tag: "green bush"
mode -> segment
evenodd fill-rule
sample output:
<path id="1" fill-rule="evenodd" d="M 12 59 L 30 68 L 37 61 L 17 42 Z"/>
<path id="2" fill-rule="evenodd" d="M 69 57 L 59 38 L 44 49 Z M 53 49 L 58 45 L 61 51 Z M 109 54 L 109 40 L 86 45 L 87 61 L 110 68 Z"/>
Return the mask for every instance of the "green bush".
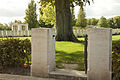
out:
<path id="1" fill-rule="evenodd" d="M 113 80 L 120 80 L 120 39 L 119 41 L 113 42 L 112 49 L 113 47 L 112 58 L 112 62 L 113 76 Z"/>
<path id="2" fill-rule="evenodd" d="M 17 66 L 21 67 L 24 66 L 25 62 L 29 63 L 29 57 L 31 53 L 31 44 L 30 40 L 26 39 L 25 40 L 13 39 L 6 39 L 4 40 L 0 40 L 0 68 L 13 67 L 19 67 Z"/>

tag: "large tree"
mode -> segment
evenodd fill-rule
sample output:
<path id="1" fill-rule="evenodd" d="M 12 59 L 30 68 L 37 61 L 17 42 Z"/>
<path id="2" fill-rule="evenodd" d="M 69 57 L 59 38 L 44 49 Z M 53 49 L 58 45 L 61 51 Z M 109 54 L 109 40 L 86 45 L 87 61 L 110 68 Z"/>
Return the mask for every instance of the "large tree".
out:
<path id="1" fill-rule="evenodd" d="M 115 27 L 114 18 L 110 18 L 106 21 L 108 22 L 108 26 L 111 28 L 117 28 Z"/>
<path id="2" fill-rule="evenodd" d="M 99 20 L 100 19 L 92 18 L 91 19 L 87 19 L 87 25 L 91 25 L 96 26 Z"/>
<path id="3" fill-rule="evenodd" d="M 80 12 L 79 10 L 78 18 L 76 22 L 76 26 L 82 27 L 82 28 L 86 27 L 87 23 L 87 21 L 85 17 L 87 17 L 85 15 L 84 8 L 82 7 L 80 7 Z"/>
<path id="4" fill-rule="evenodd" d="M 25 17 L 24 20 L 25 18 L 25 23 L 29 23 L 28 24 L 29 29 L 38 27 L 37 15 L 36 10 L 36 4 L 34 0 L 31 0 L 29 4 L 28 5 L 28 9 L 26 9 L 26 13 L 25 11 L 26 15 Z"/>
<path id="5" fill-rule="evenodd" d="M 99 20 L 98 22 L 98 26 L 101 27 L 108 27 L 107 19 L 106 18 L 102 16 Z"/>
<path id="6" fill-rule="evenodd" d="M 46 24 L 43 26 L 47 27 L 45 26 L 48 25 L 50 26 L 46 26 L 51 28 L 50 24 L 51 25 L 56 25 L 56 15 L 54 7 L 50 4 L 52 3 L 50 3 L 44 7 L 41 7 L 40 10 L 40 21 L 42 21 Z M 74 7 L 70 7 L 72 19 L 72 26 L 75 26 L 76 20 L 75 18 Z"/>
<path id="7" fill-rule="evenodd" d="M 108 21 L 108 26 L 111 28 L 115 28 L 113 29 L 118 28 L 120 28 L 120 16 L 116 16 L 112 18 L 110 18 L 106 21 Z"/>
<path id="8" fill-rule="evenodd" d="M 92 18 L 91 21 L 91 25 L 92 25 L 96 26 L 99 20 L 99 19 Z"/>
<path id="9" fill-rule="evenodd" d="M 73 2 L 78 5 L 82 6 L 87 3 L 91 3 L 90 2 L 89 0 L 40 0 L 41 4 L 44 6 L 45 3 L 46 5 L 46 2 L 52 2 L 54 4 L 55 2 L 56 16 L 56 32 L 57 36 L 56 34 L 56 40 L 61 41 L 78 41 L 78 40 L 73 33 L 72 26 L 72 19 L 71 15 L 70 6 L 73 6 Z"/>
<path id="10" fill-rule="evenodd" d="M 120 28 L 120 16 L 117 16 L 113 18 L 115 28 Z"/>

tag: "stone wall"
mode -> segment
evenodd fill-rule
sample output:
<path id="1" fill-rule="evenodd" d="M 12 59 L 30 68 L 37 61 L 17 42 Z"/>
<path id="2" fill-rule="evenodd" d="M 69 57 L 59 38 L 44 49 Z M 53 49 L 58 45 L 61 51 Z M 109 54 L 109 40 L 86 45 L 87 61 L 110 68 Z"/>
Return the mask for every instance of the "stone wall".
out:
<path id="1" fill-rule="evenodd" d="M 50 72 L 55 70 L 55 65 L 56 67 L 55 62 L 55 41 L 54 34 L 55 36 L 54 31 L 54 29 L 46 28 L 34 28 L 36 29 L 32 29 L 32 65 L 31 72 L 32 76 L 48 77 L 49 77 L 49 74 Z"/>
<path id="2" fill-rule="evenodd" d="M 89 29 L 88 30 L 88 80 L 109 80 L 113 79 L 111 78 L 112 68 L 111 70 L 112 62 L 112 29 L 100 28 L 91 28 Z"/>

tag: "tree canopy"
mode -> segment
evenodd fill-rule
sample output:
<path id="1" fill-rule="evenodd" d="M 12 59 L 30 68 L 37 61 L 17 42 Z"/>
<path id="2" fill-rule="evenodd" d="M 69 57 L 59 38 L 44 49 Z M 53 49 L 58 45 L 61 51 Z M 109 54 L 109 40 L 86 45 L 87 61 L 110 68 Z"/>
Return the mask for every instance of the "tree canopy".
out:
<path id="1" fill-rule="evenodd" d="M 41 7 L 40 10 L 40 20 L 44 21 L 42 22 L 46 24 L 43 26 L 47 27 L 53 27 L 49 25 L 51 25 L 55 26 L 56 24 L 56 16 L 55 9 L 52 5 L 51 7 L 51 3 L 47 4 L 45 7 Z M 75 26 L 76 21 L 74 11 L 74 7 L 70 7 L 71 11 L 72 21 L 72 26 Z M 41 26 L 41 25 L 40 24 L 40 26 Z M 47 25 L 48 25 L 49 26 L 47 26 Z"/>
<path id="2" fill-rule="evenodd" d="M 48 24 L 55 25 L 56 23 L 56 19 L 55 21 L 56 16 L 54 7 L 50 5 L 52 4 L 50 2 L 49 4 L 45 6 L 45 7 L 41 9 L 42 14 L 40 14 L 40 19 L 45 22 L 46 25 L 50 25 Z"/>
<path id="3" fill-rule="evenodd" d="M 114 24 L 115 29 L 116 28 L 120 28 L 120 16 L 117 16 L 113 18 Z"/>
<path id="4" fill-rule="evenodd" d="M 42 7 L 45 7 L 47 4 L 51 3 L 52 6 L 55 6 L 56 16 L 56 40 L 59 41 L 72 41 L 77 42 L 78 40 L 73 33 L 72 26 L 72 19 L 70 7 L 72 6 L 72 7 L 76 5 L 78 5 L 82 7 L 84 4 L 85 6 L 87 2 L 88 3 L 90 4 L 90 1 L 88 0 L 40 0 L 40 3 Z"/>
<path id="5" fill-rule="evenodd" d="M 87 17 L 85 15 L 84 8 L 80 7 L 80 12 L 79 10 L 78 18 L 76 22 L 76 26 L 82 27 L 82 28 L 86 27 L 87 23 L 87 21 L 85 17 Z"/>
<path id="6" fill-rule="evenodd" d="M 110 17 L 112 18 L 106 19 L 106 18 L 102 16 L 100 19 L 92 18 L 87 19 L 87 25 L 91 25 L 96 26 L 103 27 L 114 28 L 112 29 L 120 28 L 120 16 Z"/>
<path id="7" fill-rule="evenodd" d="M 72 6 L 72 7 L 77 5 L 82 6 L 86 5 L 86 3 L 90 4 L 90 0 L 69 0 L 70 2 L 70 6 Z M 48 4 L 50 1 L 51 5 L 55 6 L 53 5 L 55 5 L 55 0 L 40 0 L 40 3 L 44 6 Z M 94 0 L 92 0 L 92 1 L 93 1 Z"/>
<path id="8" fill-rule="evenodd" d="M 34 0 L 31 0 L 29 4 L 28 5 L 28 9 L 26 9 L 26 13 L 25 11 L 26 15 L 25 17 L 24 20 L 25 18 L 25 23 L 29 23 L 28 24 L 29 29 L 38 27 L 37 15 L 36 10 L 36 4 Z"/>
<path id="9" fill-rule="evenodd" d="M 107 19 L 106 18 L 102 16 L 99 20 L 98 25 L 100 27 L 108 27 Z"/>
<path id="10" fill-rule="evenodd" d="M 108 21 L 108 26 L 111 28 L 115 28 L 114 18 L 109 18 Z"/>
<path id="11" fill-rule="evenodd" d="M 18 20 L 13 21 L 16 23 L 22 23 L 22 21 Z"/>
<path id="12" fill-rule="evenodd" d="M 40 8 L 40 14 L 39 19 L 38 23 L 39 21 L 39 26 L 42 27 L 47 28 L 51 28 L 55 25 L 47 24 L 40 18 L 40 16 L 43 16 L 43 13 L 41 9 L 43 8 Z"/>

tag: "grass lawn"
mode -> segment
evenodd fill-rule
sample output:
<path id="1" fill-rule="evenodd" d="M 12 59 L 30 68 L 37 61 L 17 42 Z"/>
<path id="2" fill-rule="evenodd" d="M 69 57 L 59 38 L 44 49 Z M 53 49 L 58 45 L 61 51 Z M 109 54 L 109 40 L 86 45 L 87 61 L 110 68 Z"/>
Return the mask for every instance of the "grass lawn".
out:
<path id="1" fill-rule="evenodd" d="M 115 41 L 120 40 L 120 35 L 113 35 L 112 37 L 112 41 Z"/>
<path id="2" fill-rule="evenodd" d="M 70 64 L 68 63 L 74 64 L 78 64 L 79 66 L 75 69 L 80 70 L 84 70 L 84 44 L 82 43 L 66 42 L 64 41 L 56 41 L 56 66 L 59 68 L 64 68 L 64 66 L 60 63 L 65 63 Z M 120 35 L 113 35 L 112 40 L 115 41 L 119 40 L 120 39 Z M 17 38 L 22 39 L 26 39 L 27 38 L 31 40 L 31 37 L 15 37 L 15 40 Z M 80 40 L 84 41 L 84 38 L 77 38 Z M 4 39 L 6 38 L 1 38 Z"/>
<path id="3" fill-rule="evenodd" d="M 61 41 L 63 42 L 57 42 L 56 40 L 56 61 L 57 67 L 61 68 L 64 67 L 60 64 L 63 63 L 68 63 L 66 64 L 70 63 L 73 64 L 77 64 L 80 66 L 77 68 L 76 69 L 80 70 L 84 70 L 84 64 L 83 66 L 84 62 L 84 44 L 82 43 L 66 42 Z"/>

